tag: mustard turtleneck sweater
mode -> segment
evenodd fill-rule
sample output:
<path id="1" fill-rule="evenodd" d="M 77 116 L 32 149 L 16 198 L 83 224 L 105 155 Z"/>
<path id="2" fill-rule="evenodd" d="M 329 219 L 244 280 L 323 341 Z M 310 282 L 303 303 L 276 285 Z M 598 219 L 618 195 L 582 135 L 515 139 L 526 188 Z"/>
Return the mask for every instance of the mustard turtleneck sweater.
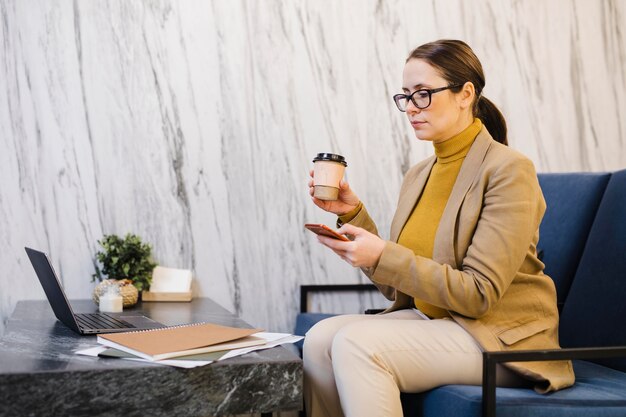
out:
<path id="1" fill-rule="evenodd" d="M 434 143 L 434 148 L 437 159 L 433 167 L 421 196 L 399 236 L 398 243 L 410 249 L 418 256 L 432 258 L 435 237 L 441 217 L 465 157 L 482 127 L 481 120 L 476 118 L 470 126 L 455 136 L 441 143 Z M 432 318 L 440 318 L 449 316 L 446 310 L 430 304 L 416 298 L 414 302 L 416 307 Z"/>

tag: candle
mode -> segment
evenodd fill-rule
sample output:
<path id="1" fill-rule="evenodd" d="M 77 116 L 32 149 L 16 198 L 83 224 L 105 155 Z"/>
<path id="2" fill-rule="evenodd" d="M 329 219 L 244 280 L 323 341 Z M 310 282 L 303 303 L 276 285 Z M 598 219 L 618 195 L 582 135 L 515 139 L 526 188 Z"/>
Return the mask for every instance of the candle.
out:
<path id="1" fill-rule="evenodd" d="M 119 287 L 115 284 L 107 287 L 104 294 L 100 298 L 99 305 L 99 309 L 101 312 L 118 313 L 123 311 L 123 299 L 119 291 Z"/>

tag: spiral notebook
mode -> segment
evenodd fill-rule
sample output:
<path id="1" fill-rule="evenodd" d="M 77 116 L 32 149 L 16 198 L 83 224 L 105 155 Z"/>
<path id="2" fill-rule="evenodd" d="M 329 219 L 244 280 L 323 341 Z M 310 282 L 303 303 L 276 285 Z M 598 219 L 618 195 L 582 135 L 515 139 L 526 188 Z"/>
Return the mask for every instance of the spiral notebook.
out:
<path id="1" fill-rule="evenodd" d="M 110 334 L 103 334 L 98 336 L 98 343 L 130 353 L 140 357 L 154 361 L 188 355 L 234 349 L 259 345 L 266 343 L 265 339 L 253 336 L 254 334 L 262 331 L 262 329 L 250 329 L 222 326 L 210 323 L 192 324 L 149 330 Z"/>

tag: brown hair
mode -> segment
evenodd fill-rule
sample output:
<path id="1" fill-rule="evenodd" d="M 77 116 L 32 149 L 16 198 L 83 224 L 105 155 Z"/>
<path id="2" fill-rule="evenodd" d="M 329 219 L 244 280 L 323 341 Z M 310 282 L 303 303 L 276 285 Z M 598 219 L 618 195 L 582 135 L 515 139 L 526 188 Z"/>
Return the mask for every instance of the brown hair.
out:
<path id="1" fill-rule="evenodd" d="M 476 96 L 473 106 L 473 116 L 481 119 L 488 131 L 496 141 L 508 145 L 506 122 L 503 115 L 493 103 L 481 94 L 485 85 L 485 78 L 481 64 L 472 50 L 465 42 L 458 40 L 448 40 L 444 39 L 421 45 L 412 51 L 406 61 L 413 59 L 422 59 L 438 70 L 443 78 L 451 84 L 458 84 L 463 85 L 469 81 L 474 85 Z M 460 92 L 462 87 L 450 89 L 454 92 Z"/>

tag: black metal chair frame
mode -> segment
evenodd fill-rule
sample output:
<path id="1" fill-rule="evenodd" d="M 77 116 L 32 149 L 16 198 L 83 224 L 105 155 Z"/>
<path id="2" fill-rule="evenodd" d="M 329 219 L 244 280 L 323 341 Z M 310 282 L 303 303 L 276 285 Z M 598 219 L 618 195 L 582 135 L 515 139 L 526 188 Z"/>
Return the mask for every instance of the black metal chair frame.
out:
<path id="1" fill-rule="evenodd" d="M 357 291 L 355 292 L 370 291 L 377 291 L 377 287 L 372 284 L 330 284 L 326 285 L 321 284 L 317 285 L 300 285 L 300 313 L 304 313 L 308 312 L 308 297 L 310 293 L 317 292 L 350 292 Z M 381 311 L 383 310 L 366 310 L 366 314 L 369 312 Z"/>

